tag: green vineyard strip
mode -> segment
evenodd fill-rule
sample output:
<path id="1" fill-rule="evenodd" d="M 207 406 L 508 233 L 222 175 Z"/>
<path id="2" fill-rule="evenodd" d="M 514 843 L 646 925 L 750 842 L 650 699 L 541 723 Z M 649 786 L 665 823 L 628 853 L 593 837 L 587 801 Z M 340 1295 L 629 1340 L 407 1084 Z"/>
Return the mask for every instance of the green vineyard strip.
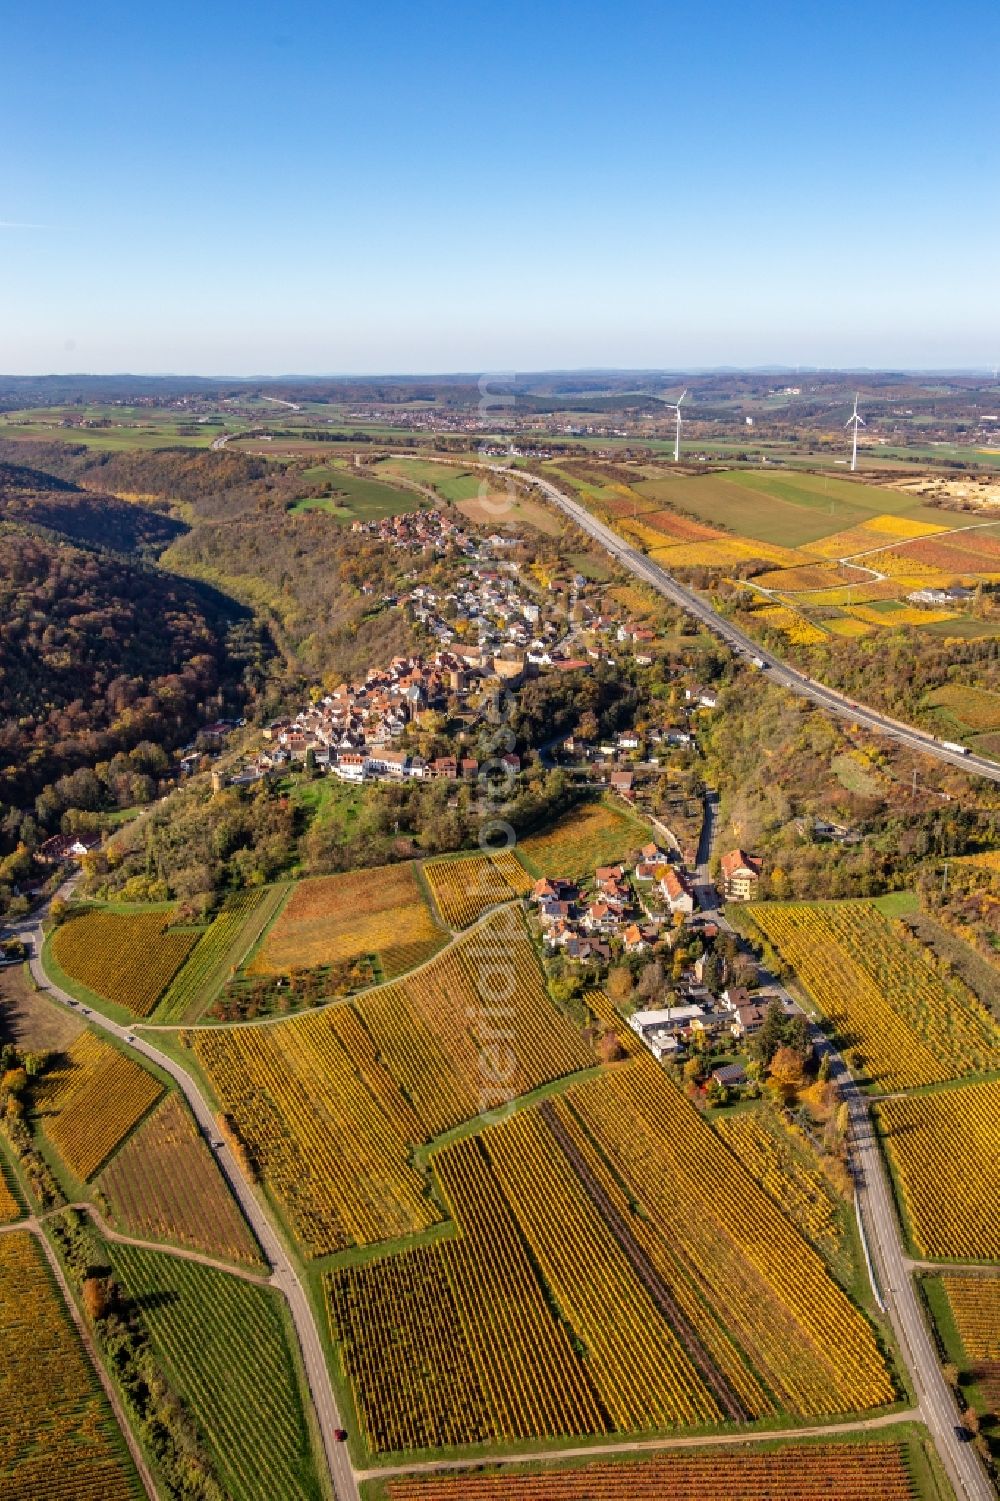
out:
<path id="1" fill-rule="evenodd" d="M 319 1489 L 311 1455 L 306 1419 L 277 1295 L 212 1267 L 121 1244 L 108 1246 L 115 1269 L 137 1304 L 157 1354 L 173 1386 L 190 1405 L 217 1467 L 224 1494 L 233 1501 L 317 1501 Z"/>
<path id="2" fill-rule="evenodd" d="M 256 942 L 282 902 L 287 888 L 280 886 L 241 892 L 227 898 L 219 914 L 202 936 L 186 962 L 163 995 L 155 1015 L 157 1023 L 187 1022 L 197 1020 L 227 977 Z"/>

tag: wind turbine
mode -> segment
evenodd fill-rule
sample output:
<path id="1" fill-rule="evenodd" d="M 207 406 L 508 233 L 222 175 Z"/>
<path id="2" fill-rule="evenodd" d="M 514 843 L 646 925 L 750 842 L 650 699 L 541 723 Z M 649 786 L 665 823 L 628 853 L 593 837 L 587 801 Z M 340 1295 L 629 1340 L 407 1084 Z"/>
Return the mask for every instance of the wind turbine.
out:
<path id="1" fill-rule="evenodd" d="M 853 440 L 852 455 L 850 467 L 851 471 L 856 471 L 857 463 L 858 426 L 866 426 L 864 419 L 858 414 L 858 402 L 860 393 L 856 393 L 853 412 L 851 416 L 843 426 L 850 427 L 853 423 Z"/>
<path id="2" fill-rule="evenodd" d="M 678 399 L 676 403 L 666 403 L 667 406 L 675 410 L 676 416 L 676 428 L 675 441 L 674 462 L 679 461 L 680 451 L 681 417 L 680 407 L 681 403 L 687 394 L 687 387 Z"/>

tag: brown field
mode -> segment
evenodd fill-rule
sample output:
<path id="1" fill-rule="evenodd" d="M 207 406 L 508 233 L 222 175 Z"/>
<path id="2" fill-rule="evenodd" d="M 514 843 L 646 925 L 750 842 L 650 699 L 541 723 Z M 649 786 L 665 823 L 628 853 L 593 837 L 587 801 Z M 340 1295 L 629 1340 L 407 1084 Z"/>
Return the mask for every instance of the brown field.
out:
<path id="1" fill-rule="evenodd" d="M 735 1453 L 731 1450 L 614 1461 L 595 1461 L 576 1468 L 528 1472 L 521 1466 L 500 1472 L 395 1479 L 389 1482 L 388 1501 L 780 1501 L 873 1501 L 872 1476 L 877 1473 L 879 1501 L 915 1501 L 918 1495 L 903 1446 L 895 1443 L 865 1442 L 784 1447 L 775 1451 Z"/>
<path id="2" fill-rule="evenodd" d="M 97 1186 L 107 1195 L 116 1220 L 125 1230 L 143 1239 L 173 1241 L 196 1250 L 246 1264 L 259 1264 L 261 1258 L 253 1237 L 191 1116 L 178 1097 L 172 1093 L 121 1149 L 97 1180 Z"/>
<path id="3" fill-rule="evenodd" d="M 464 500 L 457 503 L 457 509 L 478 524 L 493 527 L 528 526 L 549 535 L 557 535 L 563 530 L 558 513 L 540 503 L 518 497 L 511 500 L 503 491 L 492 495 Z"/>
<path id="4" fill-rule="evenodd" d="M 82 1180 L 90 1180 L 162 1093 L 163 1086 L 139 1064 L 88 1030 L 71 1046 L 61 1066 L 46 1078 L 37 1101 L 46 1134 L 71 1170 Z"/>
<path id="5" fill-rule="evenodd" d="M 254 974 L 282 974 L 294 969 L 348 961 L 367 955 L 417 945 L 424 958 L 446 937 L 433 919 L 411 862 L 300 881 L 295 885 L 290 898 L 265 937 L 248 970 Z M 399 970 L 390 960 L 389 969 Z"/>
<path id="6" fill-rule="evenodd" d="M 68 1048 L 84 1028 L 84 1023 L 78 1016 L 35 989 L 21 965 L 0 970 L 0 1028 L 16 1045 L 31 1050 L 60 1052 Z"/>

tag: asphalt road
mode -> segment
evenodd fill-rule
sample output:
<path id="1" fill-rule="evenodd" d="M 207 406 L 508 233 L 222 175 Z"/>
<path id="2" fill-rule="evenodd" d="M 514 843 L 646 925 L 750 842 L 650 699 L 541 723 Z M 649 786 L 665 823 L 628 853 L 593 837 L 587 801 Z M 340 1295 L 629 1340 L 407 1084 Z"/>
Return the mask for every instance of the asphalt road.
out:
<path id="1" fill-rule="evenodd" d="M 958 1501 L 995 1501 L 995 1491 L 973 1447 L 956 1436 L 962 1422 L 956 1401 L 943 1376 L 939 1359 L 926 1323 L 905 1251 L 889 1176 L 870 1115 L 870 1102 L 858 1087 L 841 1055 L 814 1023 L 814 1041 L 818 1052 L 830 1054 L 831 1077 L 836 1081 L 850 1112 L 850 1160 L 858 1197 L 858 1208 L 870 1257 L 876 1293 L 890 1321 L 917 1400 L 918 1416 L 925 1424 L 948 1473 Z M 775 983 L 788 1008 L 801 1012 L 802 1008 L 782 985 Z M 722 928 L 734 932 L 722 912 L 712 914 Z M 715 806 L 705 812 L 710 841 Z M 699 866 L 699 878 L 707 879 L 707 846 L 705 871 Z"/>
<path id="2" fill-rule="evenodd" d="M 221 1140 L 213 1114 L 191 1075 L 176 1061 L 127 1028 L 90 1009 L 87 1020 L 171 1076 L 182 1091 L 222 1173 L 229 1184 L 271 1267 L 270 1283 L 284 1295 L 290 1311 L 337 1501 L 360 1501 L 360 1492 L 346 1444 L 338 1443 L 333 1435 L 342 1423 L 311 1304 L 301 1280 L 257 1195 L 244 1175 L 230 1148 Z M 80 1013 L 84 1009 L 50 979 L 42 965 L 43 922 L 49 903 L 11 928 L 32 943 L 31 971 L 37 983 L 56 1001 Z M 75 883 L 75 878 L 64 885 L 57 894 L 65 899 Z"/>
<path id="3" fill-rule="evenodd" d="M 1000 783 L 1000 764 L 972 753 L 964 754 L 952 750 L 932 736 L 849 699 L 792 668 L 712 608 L 699 594 L 683 585 L 639 550 L 627 544 L 619 535 L 550 482 L 529 472 L 498 465 L 487 466 L 536 488 L 639 579 L 698 620 L 737 654 L 762 661 L 768 678 L 834 714 L 964 770 Z"/>

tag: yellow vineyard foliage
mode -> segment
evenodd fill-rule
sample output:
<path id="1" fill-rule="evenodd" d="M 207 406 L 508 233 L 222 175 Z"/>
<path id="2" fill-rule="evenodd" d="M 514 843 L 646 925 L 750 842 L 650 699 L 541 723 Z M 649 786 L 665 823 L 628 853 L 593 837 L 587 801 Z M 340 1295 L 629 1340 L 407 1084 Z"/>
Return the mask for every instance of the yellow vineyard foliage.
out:
<path id="1" fill-rule="evenodd" d="M 368 954 L 385 953 L 395 948 L 419 946 L 428 952 L 445 939 L 432 916 L 416 878 L 412 862 L 303 880 L 294 885 L 290 898 L 267 933 L 248 970 L 255 974 L 281 974 L 297 967 L 311 967 L 353 960 Z"/>
<path id="2" fill-rule="evenodd" d="M 53 957 L 65 974 L 105 999 L 123 1007 L 136 1016 L 148 1016 L 198 940 L 198 932 L 169 928 L 173 913 L 156 910 L 131 913 L 86 909 L 67 918 L 54 934 L 52 942 Z"/>
<path id="3" fill-rule="evenodd" d="M 162 1094 L 163 1086 L 135 1060 L 125 1055 L 90 1032 L 83 1033 L 70 1047 L 63 1067 L 47 1078 L 38 1098 L 46 1134 L 76 1176 L 86 1181 L 92 1177 Z"/>
<path id="4" fill-rule="evenodd" d="M 931 1094 L 882 1100 L 875 1109 L 902 1192 L 915 1244 L 925 1256 L 950 1258 L 993 1259 L 1000 1257 L 1000 1081 L 987 1081 Z"/>
<path id="5" fill-rule="evenodd" d="M 483 854 L 452 860 L 427 862 L 422 868 L 442 917 L 451 928 L 466 927 L 491 907 L 509 901 L 530 889 L 532 882 L 521 864 L 509 850 L 489 855 Z"/>
<path id="6" fill-rule="evenodd" d="M 1000 1040 L 1000 1028 L 969 992 L 948 987 L 927 960 L 919 946 L 904 936 L 869 902 L 836 902 L 820 904 L 760 904 L 747 909 L 762 931 L 794 969 L 814 1000 L 861 1056 L 862 1067 L 886 1090 L 905 1089 L 963 1074 L 981 1072 L 994 1065 Z"/>
<path id="7" fill-rule="evenodd" d="M 426 1227 L 440 1217 L 421 1174 L 411 1166 L 412 1148 L 445 1129 L 552 1079 L 587 1066 L 594 1058 L 574 1028 L 552 1007 L 524 920 L 515 909 L 504 908 L 403 982 L 368 992 L 351 1005 L 336 1005 L 278 1024 L 185 1033 L 268 1184 L 285 1207 L 298 1238 L 312 1255 L 393 1237 Z"/>
<path id="8" fill-rule="evenodd" d="M 0 1493 L 18 1501 L 136 1501 L 144 1495 L 124 1452 L 111 1412 L 56 1288 L 35 1237 L 25 1230 L 0 1235 L 0 1395 Z"/>

